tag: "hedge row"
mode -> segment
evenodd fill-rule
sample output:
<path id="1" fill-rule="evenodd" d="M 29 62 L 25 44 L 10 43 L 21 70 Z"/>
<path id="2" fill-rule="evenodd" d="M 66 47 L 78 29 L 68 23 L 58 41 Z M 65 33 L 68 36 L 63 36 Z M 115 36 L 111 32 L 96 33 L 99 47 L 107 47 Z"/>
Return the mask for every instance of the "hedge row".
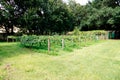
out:
<path id="1" fill-rule="evenodd" d="M 21 37 L 21 44 L 25 47 L 31 48 L 44 49 L 48 49 L 48 40 L 51 40 L 49 41 L 50 43 L 50 49 L 53 50 L 58 49 L 56 48 L 61 49 L 64 47 L 65 48 L 71 48 L 77 46 L 78 46 L 83 43 L 85 43 L 89 41 L 95 41 L 101 38 L 98 37 L 102 35 L 103 38 L 101 39 L 105 39 L 107 34 L 106 32 L 100 31 L 89 31 L 87 32 L 80 32 L 80 34 L 78 35 L 63 35 L 59 36 L 61 35 L 49 36 L 43 36 L 29 35 L 30 36 L 25 35 Z"/>

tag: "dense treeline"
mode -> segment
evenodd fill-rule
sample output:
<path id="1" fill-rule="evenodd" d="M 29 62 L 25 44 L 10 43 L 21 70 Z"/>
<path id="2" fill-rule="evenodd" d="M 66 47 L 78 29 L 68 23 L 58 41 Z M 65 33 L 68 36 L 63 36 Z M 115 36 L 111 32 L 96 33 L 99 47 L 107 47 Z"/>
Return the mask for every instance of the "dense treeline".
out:
<path id="1" fill-rule="evenodd" d="M 60 34 L 68 32 L 68 31 L 72 31 L 75 27 L 77 27 L 81 30 L 94 30 L 98 29 L 111 30 L 115 29 L 119 30 L 120 28 L 119 21 L 120 23 L 120 1 L 118 0 L 94 0 L 86 5 L 83 6 L 77 3 L 73 0 L 70 0 L 67 4 L 61 0 L 0 0 L 0 26 L 3 27 L 4 25 L 7 34 L 14 34 L 13 31 L 14 26 L 15 26 L 21 29 L 22 33 L 37 34 L 43 34 L 60 33 Z"/>
<path id="2" fill-rule="evenodd" d="M 120 27 L 119 23 L 120 25 L 119 21 L 120 23 L 120 0 L 93 0 L 95 1 L 88 3 L 85 7 L 84 5 L 85 9 L 84 9 L 86 12 L 86 14 L 84 19 L 82 19 L 81 26 L 83 29 L 84 30 L 89 30 L 98 29 L 113 30 L 120 30 L 119 26 Z"/>

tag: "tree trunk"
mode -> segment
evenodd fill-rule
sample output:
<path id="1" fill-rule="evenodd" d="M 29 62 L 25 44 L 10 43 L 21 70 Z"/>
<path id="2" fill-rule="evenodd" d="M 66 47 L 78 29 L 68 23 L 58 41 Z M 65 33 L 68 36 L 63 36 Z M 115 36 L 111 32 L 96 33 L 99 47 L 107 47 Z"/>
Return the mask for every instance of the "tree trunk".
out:
<path id="1" fill-rule="evenodd" d="M 12 25 L 11 27 L 11 35 L 15 34 L 14 33 L 13 30 L 14 32 L 14 27 Z"/>
<path id="2" fill-rule="evenodd" d="M 8 26 L 5 26 L 6 34 L 9 35 L 9 30 Z"/>

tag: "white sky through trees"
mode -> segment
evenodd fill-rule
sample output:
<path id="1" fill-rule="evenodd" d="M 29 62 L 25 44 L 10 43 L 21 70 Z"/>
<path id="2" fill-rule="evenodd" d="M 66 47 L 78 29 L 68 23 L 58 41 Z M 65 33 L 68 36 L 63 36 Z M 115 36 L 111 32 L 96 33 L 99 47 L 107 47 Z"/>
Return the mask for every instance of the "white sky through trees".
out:
<path id="1" fill-rule="evenodd" d="M 89 3 L 87 2 L 92 0 L 75 0 L 76 2 L 82 4 L 80 5 L 85 5 L 87 3 Z M 64 0 L 62 1 L 68 2 L 68 0 Z"/>

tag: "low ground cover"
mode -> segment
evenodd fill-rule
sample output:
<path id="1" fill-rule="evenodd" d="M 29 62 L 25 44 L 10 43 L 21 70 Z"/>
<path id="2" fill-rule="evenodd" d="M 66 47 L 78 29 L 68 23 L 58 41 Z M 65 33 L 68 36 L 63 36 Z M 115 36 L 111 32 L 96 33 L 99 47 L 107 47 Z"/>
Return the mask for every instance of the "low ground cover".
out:
<path id="1" fill-rule="evenodd" d="M 119 46 L 120 42 L 119 40 L 110 40 L 102 42 L 96 44 L 85 47 L 84 47 L 81 49 L 75 50 L 72 52 L 65 52 L 65 54 L 59 55 L 59 56 L 43 54 L 34 51 L 34 50 L 21 47 L 19 44 L 20 43 L 0 43 L 0 80 L 120 80 L 120 44 Z"/>

